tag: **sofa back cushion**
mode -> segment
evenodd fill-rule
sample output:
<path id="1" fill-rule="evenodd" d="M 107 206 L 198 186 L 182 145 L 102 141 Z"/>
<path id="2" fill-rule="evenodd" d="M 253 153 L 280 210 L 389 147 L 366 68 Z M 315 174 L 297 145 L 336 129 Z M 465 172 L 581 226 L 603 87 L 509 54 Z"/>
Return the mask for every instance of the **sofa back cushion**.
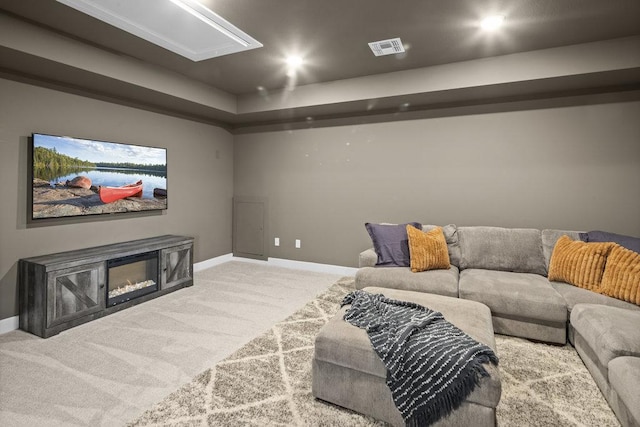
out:
<path id="1" fill-rule="evenodd" d="M 460 269 L 468 269 L 472 268 L 537 274 L 546 275 L 546 266 L 542 248 L 541 231 L 536 229 L 508 228 L 477 226 L 471 227 L 458 227 L 457 231 L 461 253 Z"/>
<path id="2" fill-rule="evenodd" d="M 584 240 L 580 238 L 581 232 L 577 231 L 573 231 L 552 229 L 544 229 L 541 234 L 544 258 L 545 258 L 545 265 L 548 272 L 551 257 L 556 243 L 558 239 L 564 235 L 566 235 L 573 240 Z"/>

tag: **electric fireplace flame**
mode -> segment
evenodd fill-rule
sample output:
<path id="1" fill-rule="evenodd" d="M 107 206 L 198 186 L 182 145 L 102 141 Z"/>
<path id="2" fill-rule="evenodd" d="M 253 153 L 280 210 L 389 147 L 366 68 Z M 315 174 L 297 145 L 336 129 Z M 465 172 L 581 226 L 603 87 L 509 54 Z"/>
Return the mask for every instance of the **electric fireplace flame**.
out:
<path id="1" fill-rule="evenodd" d="M 131 292 L 142 289 L 147 287 L 156 285 L 156 282 L 152 280 L 146 280 L 142 282 L 132 283 L 128 280 L 126 285 L 125 285 L 109 291 L 108 297 L 113 298 L 122 295 L 126 293 Z"/>
<path id="2" fill-rule="evenodd" d="M 159 255 L 157 251 L 125 257 L 108 261 L 107 265 L 108 269 L 107 306 L 113 306 L 150 293 L 157 291 Z"/>

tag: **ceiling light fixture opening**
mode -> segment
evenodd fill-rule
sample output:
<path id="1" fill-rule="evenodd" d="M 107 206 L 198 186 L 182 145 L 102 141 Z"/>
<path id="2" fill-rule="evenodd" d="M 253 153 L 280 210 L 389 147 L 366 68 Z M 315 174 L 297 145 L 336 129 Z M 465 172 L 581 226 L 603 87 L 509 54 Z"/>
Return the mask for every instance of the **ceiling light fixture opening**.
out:
<path id="1" fill-rule="evenodd" d="M 481 21 L 480 25 L 482 29 L 486 30 L 491 31 L 495 30 L 499 28 L 503 25 L 505 17 L 504 15 L 493 15 L 485 18 Z"/>
<path id="2" fill-rule="evenodd" d="M 295 55 L 291 55 L 286 58 L 287 67 L 296 69 L 302 66 L 304 62 L 303 58 L 301 56 Z"/>
<path id="3" fill-rule="evenodd" d="M 291 77 L 295 75 L 298 70 L 303 66 L 305 61 L 301 56 L 297 55 L 290 55 L 285 58 L 285 62 L 287 66 L 287 75 Z"/>

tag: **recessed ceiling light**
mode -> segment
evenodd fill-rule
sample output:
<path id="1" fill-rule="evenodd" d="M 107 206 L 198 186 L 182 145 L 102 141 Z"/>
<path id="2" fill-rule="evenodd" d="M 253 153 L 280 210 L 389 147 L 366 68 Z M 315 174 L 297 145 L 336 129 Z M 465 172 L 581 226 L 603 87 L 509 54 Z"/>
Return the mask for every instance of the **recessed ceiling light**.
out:
<path id="1" fill-rule="evenodd" d="M 293 68 L 296 69 L 300 67 L 304 62 L 303 58 L 301 56 L 295 55 L 291 55 L 286 57 L 286 63 L 289 68 Z"/>
<path id="2" fill-rule="evenodd" d="M 483 19 L 480 24 L 481 28 L 485 29 L 486 30 L 493 30 L 497 29 L 503 25 L 504 19 L 504 15 L 492 15 L 494 16 L 489 16 Z"/>
<path id="3" fill-rule="evenodd" d="M 285 58 L 285 62 L 287 66 L 287 72 L 286 74 L 290 77 L 294 76 L 304 63 L 304 59 L 298 55 L 290 55 Z"/>

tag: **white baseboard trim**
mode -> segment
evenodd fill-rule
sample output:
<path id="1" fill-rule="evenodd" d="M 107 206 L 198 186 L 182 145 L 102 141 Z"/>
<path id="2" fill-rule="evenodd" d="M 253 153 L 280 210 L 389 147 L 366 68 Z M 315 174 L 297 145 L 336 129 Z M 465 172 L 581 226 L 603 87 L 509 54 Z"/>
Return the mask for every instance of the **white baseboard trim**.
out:
<path id="1" fill-rule="evenodd" d="M 0 334 L 2 334 L 16 330 L 19 328 L 19 316 L 16 316 L 12 317 L 0 320 Z"/>
<path id="2" fill-rule="evenodd" d="M 340 275 L 343 276 L 356 276 L 357 268 L 333 265 L 276 258 L 268 258 L 268 261 L 241 257 L 236 257 L 231 254 L 226 254 L 221 256 L 207 260 L 194 264 L 194 271 L 199 271 L 230 261 L 235 261 L 275 266 L 285 268 Z"/>
<path id="3" fill-rule="evenodd" d="M 232 260 L 234 256 L 231 254 L 227 254 L 220 256 L 203 261 L 202 262 L 194 263 L 193 270 L 194 268 L 194 272 L 200 271 Z"/>
<path id="4" fill-rule="evenodd" d="M 357 268 L 334 265 L 316 263 L 275 258 L 269 258 L 268 263 L 270 265 L 286 268 L 303 270 L 323 273 L 334 274 L 344 276 L 355 276 L 358 269 Z"/>

